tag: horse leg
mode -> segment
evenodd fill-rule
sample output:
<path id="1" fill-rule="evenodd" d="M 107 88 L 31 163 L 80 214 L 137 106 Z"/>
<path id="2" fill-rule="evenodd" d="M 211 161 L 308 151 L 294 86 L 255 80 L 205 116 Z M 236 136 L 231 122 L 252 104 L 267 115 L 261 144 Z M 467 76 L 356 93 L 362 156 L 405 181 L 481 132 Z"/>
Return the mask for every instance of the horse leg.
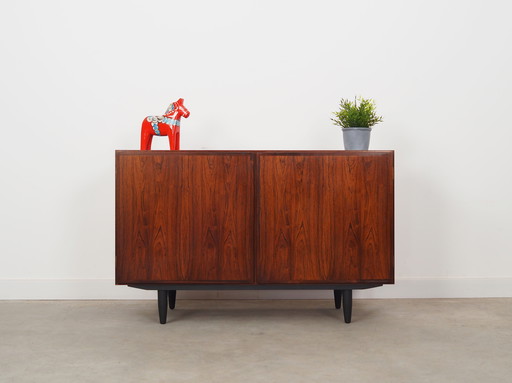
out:
<path id="1" fill-rule="evenodd" d="M 145 148 L 140 150 L 151 150 L 153 136 L 152 134 L 148 134 L 146 140 Z"/>
<path id="2" fill-rule="evenodd" d="M 147 121 L 144 121 L 142 125 L 141 132 L 141 145 L 140 150 L 151 150 L 151 147 L 153 135 L 152 128 L 147 126 Z"/>
<path id="3" fill-rule="evenodd" d="M 175 150 L 173 149 L 174 145 L 174 134 L 171 130 L 167 136 L 167 137 L 169 140 L 169 149 L 171 150 Z"/>
<path id="4" fill-rule="evenodd" d="M 171 150 L 179 150 L 180 145 L 179 138 L 179 126 L 173 126 L 172 133 L 172 139 L 171 146 Z"/>

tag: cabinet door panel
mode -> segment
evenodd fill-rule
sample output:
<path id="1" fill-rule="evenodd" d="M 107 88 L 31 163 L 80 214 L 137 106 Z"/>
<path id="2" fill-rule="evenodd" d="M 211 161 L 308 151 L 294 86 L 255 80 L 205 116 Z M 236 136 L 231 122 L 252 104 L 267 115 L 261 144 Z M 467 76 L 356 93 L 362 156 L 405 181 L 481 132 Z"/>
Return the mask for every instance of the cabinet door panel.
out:
<path id="1" fill-rule="evenodd" d="M 259 199 L 258 203 L 259 225 L 257 280 L 262 283 L 317 283 L 334 282 L 343 283 L 371 281 L 393 282 L 393 153 L 366 154 L 359 152 L 353 155 L 280 155 L 262 154 L 259 158 Z"/>
<path id="2" fill-rule="evenodd" d="M 253 155 L 203 154 L 185 154 L 178 152 L 154 153 L 118 155 L 116 171 L 116 283 L 167 282 L 229 282 L 248 283 L 254 280 L 253 264 L 254 176 Z"/>

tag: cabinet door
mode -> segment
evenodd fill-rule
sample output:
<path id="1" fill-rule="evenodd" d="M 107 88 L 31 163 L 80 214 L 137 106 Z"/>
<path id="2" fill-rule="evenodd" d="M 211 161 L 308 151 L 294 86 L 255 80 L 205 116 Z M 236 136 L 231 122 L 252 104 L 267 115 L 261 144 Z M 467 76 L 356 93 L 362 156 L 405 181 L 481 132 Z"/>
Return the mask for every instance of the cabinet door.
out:
<path id="1" fill-rule="evenodd" d="M 245 283 L 254 281 L 253 260 L 254 180 L 252 155 L 230 154 L 195 154 L 183 152 L 132 152 L 126 155 L 121 152 L 117 154 L 116 181 L 116 284 L 149 282 L 172 283 L 189 282 L 196 283 L 209 282 Z"/>
<path id="2" fill-rule="evenodd" d="M 262 154 L 259 158 L 259 199 L 258 204 L 259 226 L 257 281 L 263 283 L 349 283 L 369 281 L 393 283 L 393 152 L 385 152 L 340 152 L 340 154 L 282 155 Z"/>

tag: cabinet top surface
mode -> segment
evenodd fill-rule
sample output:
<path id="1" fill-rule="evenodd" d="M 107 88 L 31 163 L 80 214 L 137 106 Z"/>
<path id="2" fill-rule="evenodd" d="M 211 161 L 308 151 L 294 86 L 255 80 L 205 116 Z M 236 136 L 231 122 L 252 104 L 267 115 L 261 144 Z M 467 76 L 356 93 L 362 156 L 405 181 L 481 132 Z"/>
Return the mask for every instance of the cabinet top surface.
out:
<path id="1" fill-rule="evenodd" d="M 323 150 L 180 150 L 176 151 L 164 150 L 153 150 L 149 151 L 133 150 L 116 150 L 116 155 L 192 155 L 224 155 L 228 154 L 233 155 L 261 154 L 266 155 L 329 155 L 352 156 L 366 156 L 390 154 L 394 153 L 394 150 Z"/>

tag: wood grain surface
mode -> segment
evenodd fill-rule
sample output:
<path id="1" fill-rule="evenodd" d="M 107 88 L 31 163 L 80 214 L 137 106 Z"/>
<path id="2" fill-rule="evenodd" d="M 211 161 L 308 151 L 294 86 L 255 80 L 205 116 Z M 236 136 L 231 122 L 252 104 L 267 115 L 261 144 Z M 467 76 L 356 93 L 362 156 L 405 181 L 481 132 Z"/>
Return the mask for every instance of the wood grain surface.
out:
<path id="1" fill-rule="evenodd" d="M 254 154 L 195 153 L 167 152 L 139 152 L 133 155 L 123 152 L 116 152 L 116 284 L 148 282 L 171 283 L 187 282 L 208 283 L 220 281 L 224 283 L 254 283 L 254 237 Z"/>
<path id="2" fill-rule="evenodd" d="M 387 151 L 117 151 L 116 156 L 116 283 L 206 283 L 265 284 L 394 282 L 394 152 Z"/>
<path id="3" fill-rule="evenodd" d="M 369 281 L 393 283 L 394 222 L 393 189 L 393 152 L 340 152 L 340 154 L 313 154 L 303 155 L 266 153 L 258 156 L 259 196 L 258 200 L 257 279 L 258 283 L 315 283 L 336 282 L 343 283 Z"/>

